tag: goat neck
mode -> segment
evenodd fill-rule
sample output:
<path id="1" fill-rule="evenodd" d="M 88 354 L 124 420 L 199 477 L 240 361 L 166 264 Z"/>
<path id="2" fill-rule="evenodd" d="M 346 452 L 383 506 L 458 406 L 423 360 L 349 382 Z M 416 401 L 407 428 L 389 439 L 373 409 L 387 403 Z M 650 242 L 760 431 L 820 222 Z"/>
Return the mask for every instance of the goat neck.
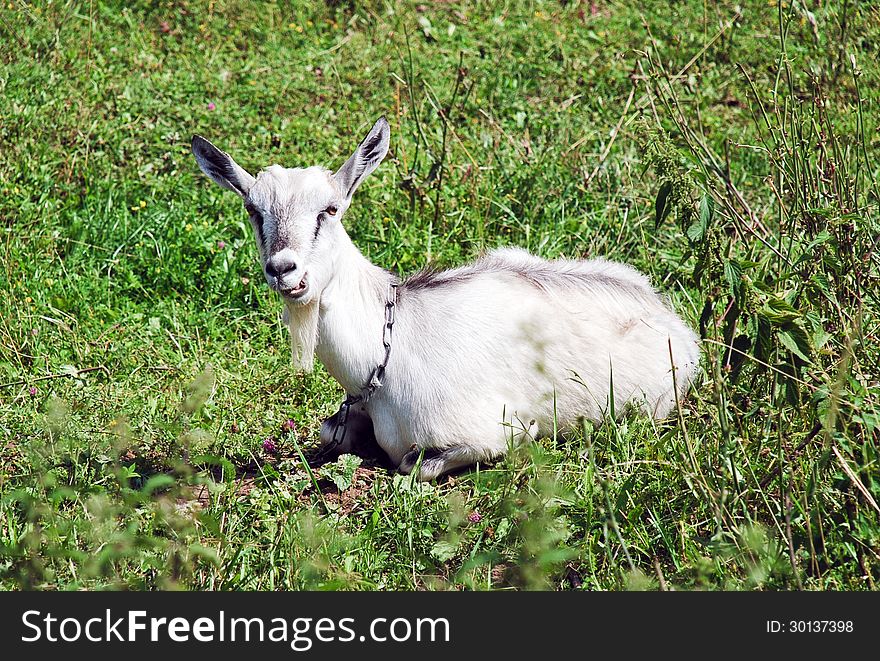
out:
<path id="1" fill-rule="evenodd" d="M 389 288 L 396 278 L 367 260 L 354 245 L 344 231 L 340 231 L 339 245 L 336 251 L 333 275 L 321 295 L 318 328 L 317 356 L 328 371 L 350 395 L 358 394 L 369 378 L 373 370 L 384 356 L 382 333 L 385 320 L 385 306 Z"/>

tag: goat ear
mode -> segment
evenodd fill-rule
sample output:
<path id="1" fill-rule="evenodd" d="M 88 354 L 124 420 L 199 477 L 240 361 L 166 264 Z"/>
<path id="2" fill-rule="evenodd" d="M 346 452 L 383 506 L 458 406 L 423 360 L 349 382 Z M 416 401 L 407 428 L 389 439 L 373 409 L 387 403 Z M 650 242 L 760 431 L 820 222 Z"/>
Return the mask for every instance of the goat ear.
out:
<path id="1" fill-rule="evenodd" d="M 381 163 L 388 151 L 390 140 L 390 129 L 387 121 L 383 115 L 377 121 L 349 159 L 339 169 L 334 176 L 341 189 L 345 192 L 346 198 L 350 199 L 358 186 Z"/>
<path id="2" fill-rule="evenodd" d="M 219 185 L 235 192 L 244 198 L 255 182 L 255 178 L 242 168 L 226 153 L 220 150 L 203 137 L 193 134 L 191 147 L 197 163 L 201 170 Z"/>

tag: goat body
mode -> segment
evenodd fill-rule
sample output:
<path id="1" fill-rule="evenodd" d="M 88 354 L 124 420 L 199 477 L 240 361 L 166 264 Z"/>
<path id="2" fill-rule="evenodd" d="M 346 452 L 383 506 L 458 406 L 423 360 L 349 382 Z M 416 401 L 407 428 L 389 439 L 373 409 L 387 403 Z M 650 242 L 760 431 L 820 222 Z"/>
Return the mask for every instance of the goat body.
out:
<path id="1" fill-rule="evenodd" d="M 393 349 L 383 385 L 360 410 L 371 418 L 377 442 L 403 471 L 412 467 L 421 449 L 427 452 L 419 474 L 427 480 L 449 470 L 503 454 L 511 442 L 574 426 L 581 416 L 597 422 L 610 412 L 611 392 L 617 412 L 631 405 L 659 419 L 666 416 L 691 382 L 699 356 L 694 333 L 661 301 L 644 276 L 624 265 L 606 261 L 546 261 L 516 249 L 500 249 L 490 253 L 472 265 L 435 274 L 419 274 L 400 284 L 393 331 Z M 349 281 L 339 280 L 337 292 L 322 296 L 316 355 L 349 394 L 356 394 L 384 353 L 381 342 L 385 298 L 392 276 L 364 261 Z M 322 429 L 323 442 L 329 442 L 333 423 Z"/>
<path id="2" fill-rule="evenodd" d="M 379 445 L 403 472 L 411 471 L 424 451 L 419 478 L 432 479 L 445 472 L 504 454 L 510 444 L 575 426 L 581 417 L 596 421 L 631 406 L 657 418 L 666 417 L 693 380 L 699 359 L 698 338 L 666 304 L 643 275 L 626 265 L 604 260 L 545 260 L 515 248 L 494 250 L 470 265 L 441 272 L 424 271 L 403 281 L 369 262 L 351 242 L 340 221 L 317 225 L 310 240 L 312 213 L 345 210 L 357 185 L 384 158 L 388 142 L 388 125 L 381 119 L 337 174 L 322 169 L 288 170 L 251 177 L 227 156 L 199 137 L 192 144 L 201 168 L 221 184 L 240 193 L 250 207 L 258 206 L 258 242 L 268 282 L 285 298 L 292 335 L 299 337 L 301 363 L 308 368 L 312 350 L 349 395 L 358 394 L 385 353 L 382 342 L 386 299 L 390 284 L 398 284 L 391 354 L 381 389 L 351 409 L 343 451 L 350 451 L 359 436 L 372 430 Z M 336 415 L 322 425 L 321 442 L 331 442 Z"/>

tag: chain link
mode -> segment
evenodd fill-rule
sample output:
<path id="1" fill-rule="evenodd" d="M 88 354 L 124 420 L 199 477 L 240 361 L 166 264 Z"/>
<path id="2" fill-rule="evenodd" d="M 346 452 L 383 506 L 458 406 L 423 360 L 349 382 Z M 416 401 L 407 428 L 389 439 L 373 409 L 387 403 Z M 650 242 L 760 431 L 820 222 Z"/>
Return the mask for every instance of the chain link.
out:
<path id="1" fill-rule="evenodd" d="M 316 456 L 315 461 L 321 461 L 343 443 L 347 429 L 347 423 L 351 406 L 361 402 L 367 402 L 384 383 L 385 372 L 390 358 L 397 294 L 398 283 L 390 283 L 386 299 L 382 341 L 384 352 L 384 356 L 382 360 L 372 371 L 365 384 L 357 395 L 348 395 L 341 405 L 330 442 L 321 449 Z"/>

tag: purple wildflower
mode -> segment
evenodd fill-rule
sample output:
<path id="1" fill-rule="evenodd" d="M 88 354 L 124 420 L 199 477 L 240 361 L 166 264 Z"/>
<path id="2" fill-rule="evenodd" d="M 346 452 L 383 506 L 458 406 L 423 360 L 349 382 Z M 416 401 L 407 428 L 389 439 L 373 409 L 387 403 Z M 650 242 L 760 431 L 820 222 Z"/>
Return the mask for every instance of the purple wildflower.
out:
<path id="1" fill-rule="evenodd" d="M 207 109 L 210 111 L 212 111 L 216 109 L 216 105 L 212 102 L 209 102 L 207 105 Z"/>
<path id="2" fill-rule="evenodd" d="M 219 250 L 223 250 L 226 246 L 225 242 L 221 240 L 217 242 L 217 247 Z"/>
<path id="3" fill-rule="evenodd" d="M 29 393 L 32 397 L 37 395 L 37 388 L 33 386 L 29 388 Z"/>
<path id="4" fill-rule="evenodd" d="M 482 516 L 476 511 L 474 511 L 467 516 L 468 520 L 472 523 L 478 523 L 482 520 Z"/>
<path id="5" fill-rule="evenodd" d="M 262 446 L 264 451 L 269 454 L 274 454 L 278 451 L 275 443 L 272 437 L 268 437 L 263 441 Z"/>
<path id="6" fill-rule="evenodd" d="M 281 428 L 283 432 L 292 432 L 296 429 L 296 425 L 293 419 L 288 419 L 281 424 Z"/>

